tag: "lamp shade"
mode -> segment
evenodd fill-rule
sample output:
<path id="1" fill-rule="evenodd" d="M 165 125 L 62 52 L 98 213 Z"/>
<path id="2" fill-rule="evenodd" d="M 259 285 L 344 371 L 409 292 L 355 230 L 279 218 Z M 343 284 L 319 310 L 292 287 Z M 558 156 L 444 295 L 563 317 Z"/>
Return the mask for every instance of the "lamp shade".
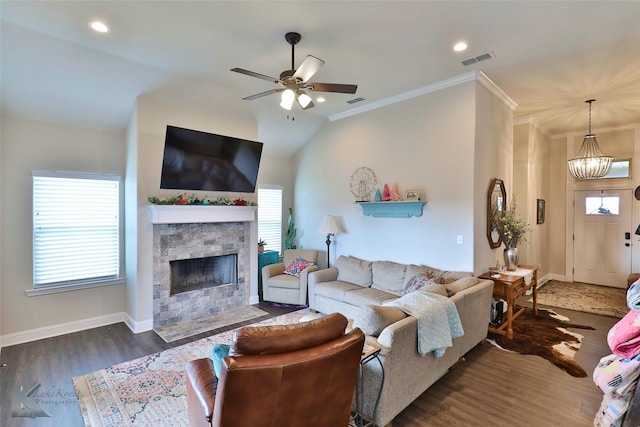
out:
<path id="1" fill-rule="evenodd" d="M 324 234 L 330 234 L 334 235 L 343 233 L 344 231 L 340 225 L 339 225 L 334 217 L 330 215 L 326 215 L 324 219 L 320 232 Z"/>

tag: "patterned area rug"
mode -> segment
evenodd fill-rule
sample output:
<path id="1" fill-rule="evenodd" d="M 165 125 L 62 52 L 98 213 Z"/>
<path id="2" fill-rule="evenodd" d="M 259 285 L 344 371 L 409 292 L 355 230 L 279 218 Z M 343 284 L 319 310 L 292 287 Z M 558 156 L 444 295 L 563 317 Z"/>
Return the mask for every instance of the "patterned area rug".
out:
<path id="1" fill-rule="evenodd" d="M 550 280 L 538 290 L 537 303 L 549 306 L 564 308 L 577 311 L 586 312 L 621 318 L 628 313 L 629 309 L 626 303 L 626 289 L 609 287 L 573 282 L 566 282 L 555 280 Z M 528 301 L 532 301 L 531 297 Z"/>
<path id="2" fill-rule="evenodd" d="M 188 427 L 188 420 L 186 398 L 186 387 L 184 367 L 187 362 L 198 358 L 211 357 L 211 349 L 214 343 L 231 343 L 232 330 L 187 344 L 120 364 L 72 379 L 86 426 L 97 427 L 118 427 L 123 426 L 154 427 Z M 269 325 L 297 323 L 302 317 L 310 314 L 310 310 L 300 310 L 260 322 L 255 325 Z"/>
<path id="3" fill-rule="evenodd" d="M 245 305 L 240 307 L 209 316 L 190 320 L 162 327 L 154 328 L 154 330 L 164 341 L 168 343 L 205 332 L 268 315 L 268 313 L 256 307 L 249 305 Z"/>

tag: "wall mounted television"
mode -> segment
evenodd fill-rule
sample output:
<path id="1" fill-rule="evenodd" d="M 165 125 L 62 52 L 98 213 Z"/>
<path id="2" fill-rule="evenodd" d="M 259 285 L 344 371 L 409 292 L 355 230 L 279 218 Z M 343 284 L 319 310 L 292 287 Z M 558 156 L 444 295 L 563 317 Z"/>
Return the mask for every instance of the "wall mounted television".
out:
<path id="1" fill-rule="evenodd" d="M 255 190 L 263 143 L 228 136 L 187 129 L 168 125 L 166 131 L 160 188 L 165 189 L 217 191 L 251 193 Z"/>

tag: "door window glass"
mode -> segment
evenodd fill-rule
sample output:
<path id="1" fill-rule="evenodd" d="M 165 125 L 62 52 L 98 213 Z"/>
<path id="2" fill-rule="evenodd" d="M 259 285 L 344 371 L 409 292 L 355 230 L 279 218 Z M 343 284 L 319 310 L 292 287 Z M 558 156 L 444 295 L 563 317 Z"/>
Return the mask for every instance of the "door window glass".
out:
<path id="1" fill-rule="evenodd" d="M 620 197 L 618 196 L 589 196 L 585 198 L 585 215 L 619 215 Z"/>

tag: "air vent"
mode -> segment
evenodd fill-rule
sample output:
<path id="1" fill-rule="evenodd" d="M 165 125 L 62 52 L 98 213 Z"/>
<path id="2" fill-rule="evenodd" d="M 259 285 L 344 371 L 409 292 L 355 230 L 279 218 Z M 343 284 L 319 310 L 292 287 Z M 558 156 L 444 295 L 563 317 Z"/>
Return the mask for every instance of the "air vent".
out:
<path id="1" fill-rule="evenodd" d="M 361 97 L 359 97 L 346 101 L 349 104 L 354 104 L 365 100 L 365 99 Z"/>
<path id="2" fill-rule="evenodd" d="M 467 66 L 483 61 L 493 58 L 493 57 L 492 53 L 486 53 L 462 61 L 463 65 Z"/>

